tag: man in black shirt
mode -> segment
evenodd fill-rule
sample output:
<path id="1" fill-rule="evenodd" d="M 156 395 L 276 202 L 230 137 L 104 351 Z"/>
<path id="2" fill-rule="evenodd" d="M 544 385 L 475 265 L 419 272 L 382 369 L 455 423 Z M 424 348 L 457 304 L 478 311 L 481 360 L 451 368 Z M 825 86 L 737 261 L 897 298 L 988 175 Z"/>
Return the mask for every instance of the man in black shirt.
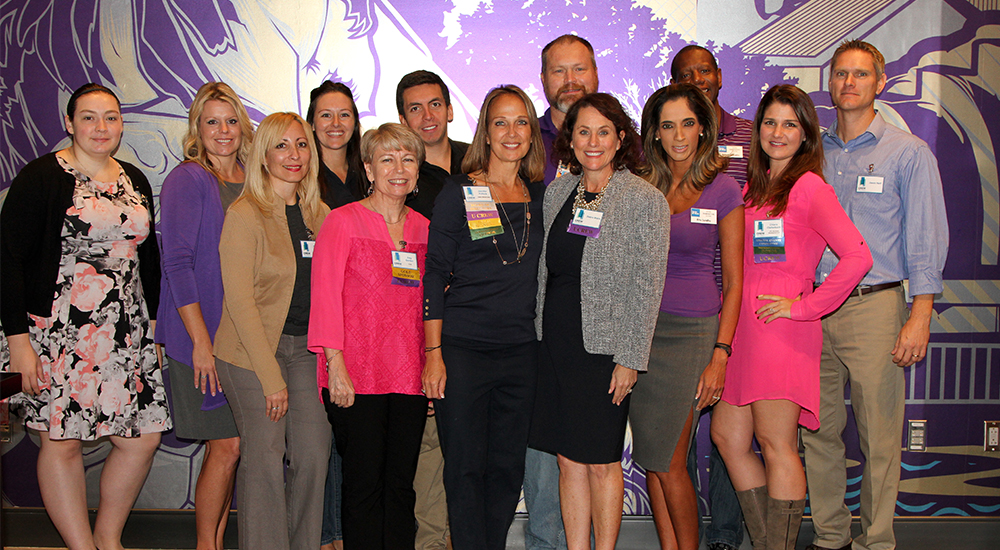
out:
<path id="1" fill-rule="evenodd" d="M 416 195 L 407 200 L 406 204 L 429 219 L 432 217 L 434 201 L 442 188 L 445 179 L 452 174 L 461 173 L 461 164 L 469 144 L 448 139 L 448 124 L 454 118 L 448 87 L 437 74 L 422 69 L 403 76 L 397 87 L 396 100 L 400 121 L 419 135 L 425 146 L 426 158 L 420 169 Z"/>
<path id="2" fill-rule="evenodd" d="M 420 168 L 416 194 L 406 201 L 406 205 L 428 218 L 432 217 L 434 202 L 450 174 L 462 173 L 461 165 L 469 144 L 448 139 L 448 124 L 454 118 L 448 87 L 437 74 L 422 69 L 403 76 L 397 87 L 396 100 L 400 122 L 415 131 L 425 145 L 426 157 Z M 416 496 L 415 514 L 418 525 L 415 545 L 418 550 L 445 550 L 448 533 L 448 518 L 443 479 L 443 459 L 437 432 L 437 424 L 433 420 L 426 422 L 414 485 Z M 429 402 L 429 415 L 433 415 L 433 402 Z"/>

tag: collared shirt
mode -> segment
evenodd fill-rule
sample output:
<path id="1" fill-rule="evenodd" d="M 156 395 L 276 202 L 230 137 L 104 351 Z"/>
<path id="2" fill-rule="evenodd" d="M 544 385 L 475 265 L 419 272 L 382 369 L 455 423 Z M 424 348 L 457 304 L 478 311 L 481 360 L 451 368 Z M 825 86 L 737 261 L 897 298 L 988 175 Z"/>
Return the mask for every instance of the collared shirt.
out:
<path id="1" fill-rule="evenodd" d="M 559 134 L 560 128 L 557 128 L 552 121 L 551 116 L 551 107 L 544 112 L 543 116 L 539 119 L 539 123 L 546 154 L 544 183 L 547 187 L 556 177 L 559 161 L 553 158 L 553 150 L 554 142 Z"/>
<path id="2" fill-rule="evenodd" d="M 866 131 L 845 144 L 836 133 L 837 123 L 823 133 L 825 158 L 824 175 L 835 191 L 842 206 L 868 243 L 874 260 L 873 268 L 862 281 L 861 285 L 873 285 L 909 279 L 909 296 L 940 293 L 943 289 L 942 273 L 948 250 L 949 234 L 941 180 L 936 159 L 925 142 L 909 133 L 887 124 L 880 114 L 876 114 Z M 816 281 L 821 283 L 837 263 L 835 255 L 827 248 L 817 269 Z M 860 180 L 861 175 L 868 178 L 864 186 Z"/>
<path id="3" fill-rule="evenodd" d="M 728 156 L 729 164 L 724 173 L 737 181 L 741 189 L 745 187 L 747 180 L 747 168 L 749 157 L 753 123 L 749 120 L 739 118 L 723 110 L 719 125 L 718 146 L 737 147 L 743 148 L 737 156 Z"/>
<path id="4" fill-rule="evenodd" d="M 406 205 L 421 214 L 429 220 L 432 218 L 434 205 L 437 197 L 444 185 L 445 180 L 454 174 L 462 174 L 462 162 L 470 144 L 449 139 L 451 151 L 451 163 L 448 171 L 425 160 L 420 166 L 418 180 L 418 194 L 407 199 Z"/>

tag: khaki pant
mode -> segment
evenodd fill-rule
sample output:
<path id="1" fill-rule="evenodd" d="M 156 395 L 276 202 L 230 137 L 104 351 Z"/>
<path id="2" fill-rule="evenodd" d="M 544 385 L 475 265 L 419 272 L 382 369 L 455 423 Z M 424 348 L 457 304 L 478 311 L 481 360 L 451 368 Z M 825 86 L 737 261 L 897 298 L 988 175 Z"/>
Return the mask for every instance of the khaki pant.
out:
<path id="1" fill-rule="evenodd" d="M 850 396 L 862 452 L 865 458 L 860 495 L 860 510 L 862 533 L 854 542 L 854 550 L 889 550 L 895 548 L 893 521 L 900 477 L 901 437 L 904 418 L 905 390 L 904 370 L 893 363 L 890 354 L 902 325 L 908 317 L 903 288 L 899 287 L 859 297 L 851 297 L 835 312 L 823 320 L 823 347 L 820 376 L 821 398 L 819 415 L 821 426 L 817 433 L 802 429 L 810 503 L 815 531 L 814 544 L 827 548 L 840 548 L 850 541 L 851 514 L 844 501 L 847 479 L 845 451 L 842 435 L 847 423 L 844 387 L 850 381 Z"/>
<path id="2" fill-rule="evenodd" d="M 447 504 L 443 479 L 444 461 L 438 437 L 436 418 L 429 417 L 425 425 L 414 483 L 416 498 L 415 514 L 417 522 L 417 529 L 415 546 L 416 550 L 443 550 L 447 549 L 448 522 Z"/>

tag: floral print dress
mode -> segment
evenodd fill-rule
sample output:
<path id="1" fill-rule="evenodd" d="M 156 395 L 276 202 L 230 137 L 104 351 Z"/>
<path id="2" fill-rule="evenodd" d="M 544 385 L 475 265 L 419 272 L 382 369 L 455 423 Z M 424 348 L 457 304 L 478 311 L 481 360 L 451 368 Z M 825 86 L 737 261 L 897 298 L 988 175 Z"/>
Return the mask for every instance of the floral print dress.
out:
<path id="1" fill-rule="evenodd" d="M 48 432 L 50 439 L 94 440 L 109 435 L 129 437 L 168 430 L 171 426 L 161 372 L 158 367 L 148 312 L 139 277 L 137 246 L 149 237 L 150 207 L 122 170 L 116 182 L 97 182 L 78 172 L 59 157 L 60 165 L 76 179 L 72 206 L 67 210 L 62 229 L 62 252 L 52 315 L 46 318 L 30 315 L 29 336 L 41 360 L 44 375 L 40 394 L 34 398 L 20 393 L 10 401 L 29 428 Z"/>

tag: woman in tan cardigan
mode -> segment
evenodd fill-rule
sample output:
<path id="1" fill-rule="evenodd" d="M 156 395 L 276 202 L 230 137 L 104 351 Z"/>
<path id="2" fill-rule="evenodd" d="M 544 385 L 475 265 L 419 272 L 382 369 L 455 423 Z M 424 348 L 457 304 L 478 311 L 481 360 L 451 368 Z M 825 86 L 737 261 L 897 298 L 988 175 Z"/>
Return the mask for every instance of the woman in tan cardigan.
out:
<path id="1" fill-rule="evenodd" d="M 316 235 L 329 209 L 320 199 L 317 182 L 318 160 L 310 126 L 295 113 L 275 113 L 261 121 L 246 168 L 246 183 L 242 194 L 229 209 L 222 230 L 220 253 L 224 293 L 223 312 L 215 343 L 218 375 L 232 408 L 241 439 L 241 461 L 237 475 L 240 549 L 313 549 L 319 546 L 324 484 L 332 436 L 318 392 L 315 355 L 307 350 L 311 259 Z M 289 465 L 286 479 L 283 467 L 285 457 Z"/>

